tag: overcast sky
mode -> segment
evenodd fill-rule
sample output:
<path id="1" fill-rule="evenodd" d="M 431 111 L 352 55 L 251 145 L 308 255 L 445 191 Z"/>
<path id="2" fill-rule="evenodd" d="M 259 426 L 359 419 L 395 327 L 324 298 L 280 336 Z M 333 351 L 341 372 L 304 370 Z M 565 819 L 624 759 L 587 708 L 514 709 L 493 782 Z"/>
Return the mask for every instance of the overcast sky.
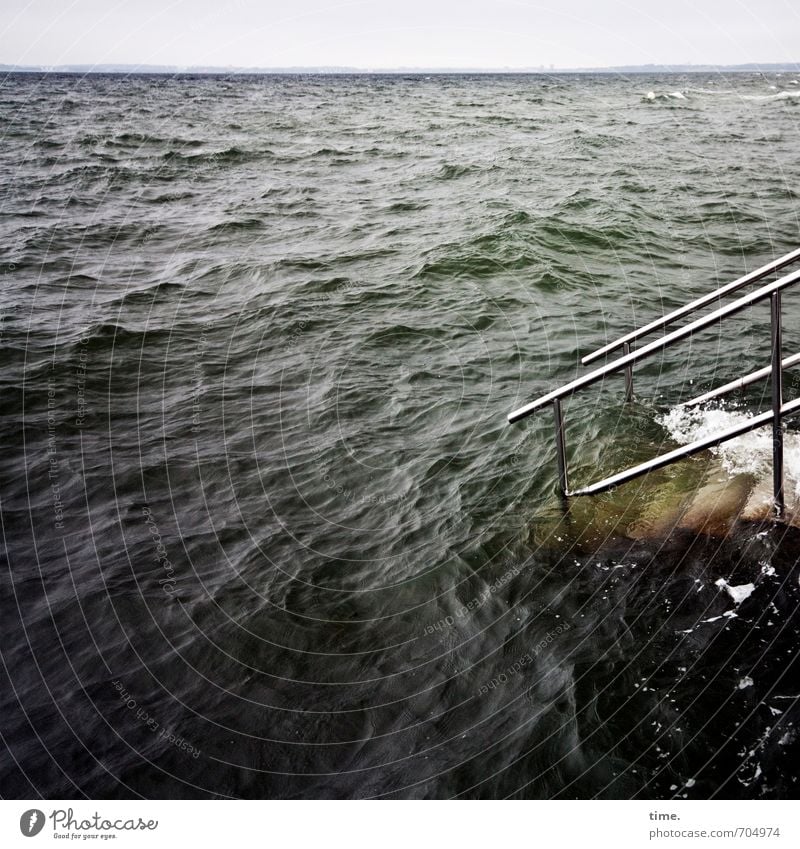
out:
<path id="1" fill-rule="evenodd" d="M 0 64 L 64 64 L 107 63 L 245 66 L 337 65 L 368 68 L 407 66 L 448 67 L 584 67 L 629 64 L 735 64 L 753 62 L 788 62 L 800 59 L 800 2 L 791 0 L 477 0 L 227 0 L 0 0 Z"/>

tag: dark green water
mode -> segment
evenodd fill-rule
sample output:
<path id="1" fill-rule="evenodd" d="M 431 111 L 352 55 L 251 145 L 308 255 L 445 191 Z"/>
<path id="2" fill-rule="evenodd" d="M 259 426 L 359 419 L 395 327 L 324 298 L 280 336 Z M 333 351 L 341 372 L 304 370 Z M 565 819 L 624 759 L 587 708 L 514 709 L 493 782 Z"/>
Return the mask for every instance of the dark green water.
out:
<path id="1" fill-rule="evenodd" d="M 637 541 L 599 529 L 592 545 L 579 544 L 557 508 L 550 415 L 508 427 L 506 413 L 579 373 L 580 355 L 798 245 L 800 86 L 794 76 L 652 77 L 91 78 L 12 76 L 0 81 L 0 205 L 3 591 L 0 790 L 4 796 L 529 797 L 795 796 L 797 777 L 798 539 L 777 527 L 744 528 L 724 541 L 676 533 L 663 541 Z M 569 435 L 574 481 L 584 482 L 675 445 L 657 419 L 679 401 L 768 361 L 768 309 L 758 308 L 654 359 L 637 372 L 637 403 L 621 405 L 621 378 L 569 405 Z M 800 294 L 784 298 L 786 350 L 797 351 Z M 715 580 L 756 588 L 738 607 Z"/>

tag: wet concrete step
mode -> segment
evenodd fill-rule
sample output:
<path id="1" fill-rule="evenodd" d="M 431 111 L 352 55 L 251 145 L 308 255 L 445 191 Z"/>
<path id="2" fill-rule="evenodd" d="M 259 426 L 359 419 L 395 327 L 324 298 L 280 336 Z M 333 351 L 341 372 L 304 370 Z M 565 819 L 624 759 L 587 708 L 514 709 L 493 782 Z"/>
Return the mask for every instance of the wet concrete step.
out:
<path id="1" fill-rule="evenodd" d="M 686 531 L 718 538 L 728 536 L 740 522 L 762 522 L 772 516 L 772 475 L 730 474 L 717 457 L 709 453 L 654 473 L 602 495 L 569 499 L 565 513 L 560 505 L 552 504 L 535 520 L 533 535 L 538 544 L 552 545 L 554 541 L 578 545 L 585 549 L 596 549 L 615 539 L 648 540 L 665 540 L 675 532 Z M 796 480 L 786 476 L 786 523 L 800 528 L 800 506 Z"/>

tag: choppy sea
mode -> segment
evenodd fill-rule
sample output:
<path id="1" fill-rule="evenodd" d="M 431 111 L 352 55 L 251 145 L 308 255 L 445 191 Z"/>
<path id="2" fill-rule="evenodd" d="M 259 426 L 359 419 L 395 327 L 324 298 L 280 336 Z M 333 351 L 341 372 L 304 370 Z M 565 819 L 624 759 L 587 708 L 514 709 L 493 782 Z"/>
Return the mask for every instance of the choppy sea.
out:
<path id="1" fill-rule="evenodd" d="M 613 497 L 564 515 L 556 494 L 552 418 L 547 412 L 510 427 L 506 413 L 582 372 L 581 355 L 799 245 L 800 76 L 788 74 L 210 77 L 11 75 L 0 79 L 0 516 L 2 523 L 0 794 L 7 797 L 785 798 L 798 796 L 800 531 L 768 523 L 742 524 L 723 537 L 674 529 L 657 537 L 631 531 Z M 623 405 L 621 377 L 575 397 L 566 407 L 573 482 L 587 482 L 677 445 L 665 419 L 680 401 L 769 362 L 768 309 L 761 305 L 649 360 L 635 372 L 636 400 Z M 799 350 L 800 290 L 783 298 L 786 353 Z M 763 410 L 768 386 L 739 397 L 731 416 Z M 711 460 L 699 457 L 673 473 L 690 477 Z M 787 375 L 787 396 L 796 397 L 800 383 Z"/>

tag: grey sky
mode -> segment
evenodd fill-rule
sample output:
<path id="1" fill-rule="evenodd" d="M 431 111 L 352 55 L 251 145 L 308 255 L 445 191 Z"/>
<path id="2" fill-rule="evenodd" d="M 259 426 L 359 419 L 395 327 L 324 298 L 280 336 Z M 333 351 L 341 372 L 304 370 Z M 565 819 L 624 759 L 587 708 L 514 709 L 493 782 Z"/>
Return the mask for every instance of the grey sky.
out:
<path id="1" fill-rule="evenodd" d="M 800 3 L 781 0 L 530 0 L 286 0 L 35 0 L 2 0 L 3 12 L 0 22 L 0 63 L 37 64 L 118 63 L 257 66 L 344 65 L 363 67 L 428 66 L 513 67 L 548 65 L 563 67 L 658 63 L 737 64 L 751 62 L 786 62 L 800 60 Z"/>

